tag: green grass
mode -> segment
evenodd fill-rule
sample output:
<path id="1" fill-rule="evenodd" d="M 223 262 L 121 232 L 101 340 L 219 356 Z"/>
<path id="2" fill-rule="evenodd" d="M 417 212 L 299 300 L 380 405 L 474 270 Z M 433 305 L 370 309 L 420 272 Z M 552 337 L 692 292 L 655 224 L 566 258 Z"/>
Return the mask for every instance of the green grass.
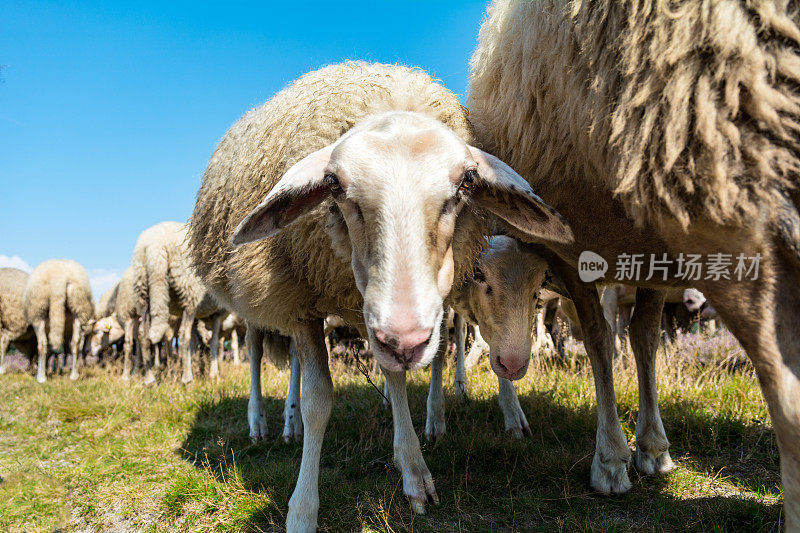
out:
<path id="1" fill-rule="evenodd" d="M 592 492 L 588 485 L 596 425 L 594 388 L 587 359 L 575 353 L 567 361 L 536 360 L 517 388 L 534 437 L 518 441 L 504 434 L 502 415 L 496 401 L 497 382 L 485 361 L 469 375 L 470 400 L 457 404 L 452 397 L 452 369 L 445 373 L 448 435 L 434 446 L 423 442 L 428 371 L 414 373 L 409 380 L 410 409 L 442 504 L 414 517 L 403 495 L 399 474 L 392 465 L 392 420 L 377 394 L 358 372 L 334 362 L 335 403 L 323 450 L 320 483 L 320 528 L 325 531 L 780 531 L 782 498 L 777 447 L 765 406 L 749 364 L 723 365 L 693 363 L 679 357 L 659 355 L 660 404 L 676 470 L 664 477 L 642 477 L 631 467 L 632 490 L 625 496 L 607 497 Z M 119 370 L 86 369 L 77 384 L 58 376 L 41 387 L 27 374 L 0 375 L 0 531 L 104 530 L 185 531 L 282 531 L 288 502 L 299 468 L 301 445 L 281 440 L 281 413 L 289 374 L 264 366 L 266 408 L 274 438 L 255 446 L 249 442 L 246 417 L 248 368 L 223 364 L 221 382 L 202 381 L 185 388 L 170 377 L 153 389 L 120 381 Z M 616 385 L 621 422 L 632 447 L 638 403 L 635 371 L 628 355 L 616 367 Z"/>

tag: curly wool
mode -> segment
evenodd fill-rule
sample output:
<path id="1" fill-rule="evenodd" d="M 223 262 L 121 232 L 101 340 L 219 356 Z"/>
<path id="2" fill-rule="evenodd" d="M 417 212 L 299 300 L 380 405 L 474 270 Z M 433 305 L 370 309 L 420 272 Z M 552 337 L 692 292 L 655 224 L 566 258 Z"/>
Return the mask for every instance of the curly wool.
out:
<path id="1" fill-rule="evenodd" d="M 204 176 L 190 224 L 189 234 L 192 256 L 198 272 L 214 295 L 222 304 L 258 326 L 291 334 L 293 325 L 300 321 L 337 314 L 351 323 L 361 322 L 362 297 L 356 287 L 349 259 L 336 254 L 332 247 L 332 238 L 326 231 L 331 201 L 327 200 L 275 237 L 234 249 L 230 240 L 237 225 L 266 195 L 292 165 L 310 153 L 334 142 L 367 115 L 396 110 L 415 111 L 435 118 L 448 126 L 465 141 L 472 142 L 472 131 L 465 111 L 454 94 L 435 82 L 421 70 L 398 66 L 349 62 L 323 68 L 305 75 L 262 106 L 248 112 L 227 132 L 212 157 Z M 460 216 L 453 244 L 456 261 L 456 283 L 471 272 L 471 266 L 481 249 L 484 220 L 466 209 Z"/>
<path id="2" fill-rule="evenodd" d="M 481 145 L 509 163 L 532 183 L 556 185 L 576 175 L 614 191 L 637 224 L 675 219 L 684 227 L 701 218 L 719 224 L 742 226 L 776 205 L 778 193 L 797 188 L 800 165 L 800 37 L 797 8 L 789 9 L 787 2 L 730 0 L 673 2 L 668 0 L 516 1 L 495 1 L 480 32 L 478 49 L 473 57 L 469 105 Z"/>
<path id="3" fill-rule="evenodd" d="M 39 264 L 32 272 L 28 278 L 23 296 L 23 309 L 27 322 L 32 325 L 40 321 L 45 321 L 48 328 L 48 342 L 51 349 L 56 349 L 65 343 L 65 319 L 68 313 L 79 320 L 82 325 L 89 323 L 94 316 L 94 303 L 88 275 L 85 269 L 75 261 L 63 259 L 52 259 Z"/>

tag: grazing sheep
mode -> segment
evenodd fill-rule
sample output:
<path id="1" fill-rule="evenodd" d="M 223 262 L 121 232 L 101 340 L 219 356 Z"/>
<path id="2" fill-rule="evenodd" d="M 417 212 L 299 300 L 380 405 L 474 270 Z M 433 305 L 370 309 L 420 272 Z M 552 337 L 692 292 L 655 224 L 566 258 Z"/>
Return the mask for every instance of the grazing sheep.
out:
<path id="1" fill-rule="evenodd" d="M 244 339 L 246 332 L 246 325 L 244 320 L 234 313 L 229 313 L 227 317 L 222 321 L 220 335 L 220 343 L 226 338 L 230 338 L 231 344 L 232 359 L 234 364 L 239 366 L 240 362 L 239 341 L 240 338 Z M 220 346 L 219 352 L 222 353 L 222 346 Z"/>
<path id="2" fill-rule="evenodd" d="M 128 267 L 124 272 L 119 283 L 117 294 L 115 309 L 115 317 L 123 329 L 124 340 L 123 347 L 123 370 L 122 379 L 126 381 L 130 379 L 131 367 L 131 359 L 134 349 L 134 333 L 138 328 L 139 316 L 136 309 L 136 301 L 134 293 L 134 276 L 133 267 Z"/>
<path id="3" fill-rule="evenodd" d="M 538 313 L 537 298 L 545 277 L 547 263 L 536 254 L 525 250 L 512 238 L 496 234 L 488 240 L 488 248 L 482 253 L 475 266 L 473 278 L 453 290 L 452 306 L 456 312 L 454 321 L 457 355 L 457 369 L 463 369 L 464 352 L 463 321 L 478 325 L 489 346 L 491 367 L 498 376 L 499 392 L 498 399 L 504 415 L 506 431 L 519 438 L 531 431 L 520 405 L 512 381 L 525 376 L 532 349 L 532 338 Z M 427 404 L 426 437 L 434 442 L 445 433 L 444 401 L 442 391 L 442 358 L 438 357 L 431 363 L 431 381 Z"/>
<path id="4" fill-rule="evenodd" d="M 75 261 L 62 259 L 52 259 L 39 264 L 28 277 L 23 296 L 23 308 L 26 319 L 33 328 L 37 339 L 38 364 L 37 373 L 37 381 L 41 383 L 46 381 L 46 359 L 50 350 L 57 351 L 68 345 L 72 358 L 70 379 L 74 380 L 78 378 L 77 365 L 78 350 L 82 343 L 83 329 L 93 318 L 94 306 L 88 274 L 84 268 Z"/>
<path id="5" fill-rule="evenodd" d="M 294 339 L 302 370 L 303 455 L 298 482 L 289 504 L 287 530 L 314 531 L 319 503 L 317 481 L 322 438 L 331 410 L 332 388 L 322 322 L 331 313 L 366 333 L 373 353 L 388 377 L 395 427 L 395 463 L 403 474 L 404 491 L 416 512 L 424 512 L 425 502 L 438 499 L 411 422 L 405 387 L 405 371 L 426 366 L 437 353 L 444 305 L 453 283 L 461 283 L 469 274 L 483 243 L 484 210 L 498 215 L 520 230 L 542 238 L 568 241 L 572 235 L 556 213 L 538 199 L 525 182 L 501 161 L 467 145 L 472 135 L 465 111 L 454 94 L 432 81 L 423 71 L 396 66 L 346 62 L 307 74 L 262 106 L 249 112 L 228 131 L 209 162 L 188 231 L 195 267 L 217 300 L 246 320 L 253 386 L 257 386 L 262 348 L 259 335 L 275 331 Z M 263 427 L 250 428 L 253 438 L 263 437 Z M 252 420 L 263 420 L 263 408 L 258 405 Z"/>
<path id="6" fill-rule="evenodd" d="M 9 345 L 12 344 L 19 349 L 29 355 L 30 347 L 30 342 L 33 337 L 33 331 L 25 317 L 23 309 L 23 296 L 26 283 L 29 276 L 23 271 L 13 268 L 0 268 L 0 374 L 5 373 L 5 356 Z"/>
<path id="7" fill-rule="evenodd" d="M 617 418 L 610 363 L 611 343 L 609 328 L 595 318 L 602 312 L 593 290 L 574 277 L 579 253 L 588 249 L 613 262 L 622 253 L 672 259 L 667 279 L 639 277 L 636 306 L 629 331 L 639 372 L 640 394 L 636 464 L 645 474 L 669 470 L 668 444 L 658 413 L 654 373 L 654 356 L 663 294 L 658 287 L 694 285 L 705 294 L 752 359 L 768 405 L 781 452 L 787 531 L 800 530 L 800 332 L 796 325 L 800 301 L 800 216 L 797 211 L 800 164 L 800 29 L 797 6 L 783 2 L 734 0 L 671 2 L 559 1 L 545 2 L 500 1 L 491 6 L 472 63 L 469 103 L 479 145 L 508 162 L 570 222 L 576 237 L 572 245 L 547 245 L 554 252 L 550 263 L 564 279 L 578 309 L 595 375 L 599 417 L 597 451 L 592 469 L 592 486 L 604 492 L 626 492 L 630 486 L 626 469 L 631 454 Z M 732 260 L 728 280 L 703 270 L 700 280 L 682 275 L 676 267 L 681 254 L 700 254 L 707 261 L 714 257 Z M 735 269 L 741 260 L 749 272 Z"/>
<path id="8" fill-rule="evenodd" d="M 92 356 L 99 356 L 104 349 L 117 343 L 124 338 L 125 334 L 124 326 L 119 322 L 115 316 L 105 316 L 94 321 L 91 331 L 89 335 L 87 350 Z"/>
<path id="9" fill-rule="evenodd" d="M 166 343 L 170 314 L 181 316 L 180 337 L 180 352 L 183 366 L 182 383 L 190 383 L 193 379 L 191 362 L 193 353 L 192 330 L 196 319 L 213 317 L 216 336 L 221 326 L 219 307 L 207 292 L 203 283 L 196 274 L 192 265 L 186 240 L 188 225 L 178 222 L 162 222 L 144 231 L 138 239 L 133 254 L 132 263 L 134 279 L 134 291 L 137 313 L 141 318 L 139 338 L 145 373 L 145 384 L 155 383 L 153 365 L 159 365 L 160 343 Z M 212 356 L 210 377 L 218 377 L 217 347 L 212 340 L 211 348 Z M 155 351 L 156 357 L 154 362 L 151 352 L 151 346 Z"/>

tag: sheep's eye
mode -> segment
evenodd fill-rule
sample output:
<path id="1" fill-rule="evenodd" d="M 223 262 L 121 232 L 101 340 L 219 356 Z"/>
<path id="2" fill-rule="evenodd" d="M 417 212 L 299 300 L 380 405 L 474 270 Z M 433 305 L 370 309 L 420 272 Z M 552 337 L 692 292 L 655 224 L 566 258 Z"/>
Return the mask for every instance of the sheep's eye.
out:
<path id="1" fill-rule="evenodd" d="M 337 177 L 333 173 L 329 173 L 324 176 L 324 181 L 328 186 L 332 194 L 336 194 L 341 193 L 343 189 L 342 188 Z"/>
<path id="2" fill-rule="evenodd" d="M 471 191 L 474 185 L 475 181 L 478 177 L 477 170 L 472 169 L 465 172 L 461 183 L 459 187 L 459 192 L 467 192 Z"/>

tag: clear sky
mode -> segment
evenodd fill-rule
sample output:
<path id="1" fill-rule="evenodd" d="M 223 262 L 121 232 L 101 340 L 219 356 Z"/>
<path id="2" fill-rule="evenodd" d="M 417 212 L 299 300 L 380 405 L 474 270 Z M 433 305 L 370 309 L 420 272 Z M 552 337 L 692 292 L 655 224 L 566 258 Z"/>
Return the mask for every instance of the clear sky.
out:
<path id="1" fill-rule="evenodd" d="M 463 97 L 467 87 L 468 60 L 474 49 L 486 2 L 447 1 L 349 2 L 170 2 L 166 1 L 94 2 L 3 0 L 0 4 L 0 176 L 0 266 L 32 267 L 48 258 L 73 258 L 88 268 L 96 293 L 111 286 L 128 264 L 134 243 L 140 231 L 163 220 L 187 221 L 209 156 L 222 135 L 246 110 L 263 102 L 302 73 L 346 58 L 421 66 Z"/>

